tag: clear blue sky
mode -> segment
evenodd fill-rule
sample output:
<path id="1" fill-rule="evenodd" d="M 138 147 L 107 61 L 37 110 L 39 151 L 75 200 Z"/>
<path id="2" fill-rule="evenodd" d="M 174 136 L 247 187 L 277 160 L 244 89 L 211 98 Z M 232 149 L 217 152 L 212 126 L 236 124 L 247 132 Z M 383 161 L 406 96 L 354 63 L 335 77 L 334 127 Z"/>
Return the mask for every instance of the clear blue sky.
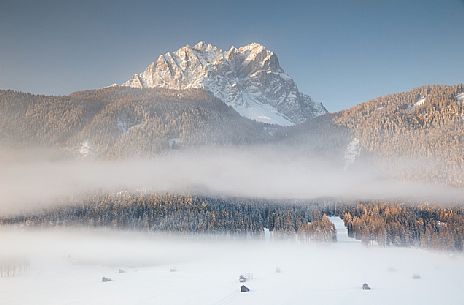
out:
<path id="1" fill-rule="evenodd" d="M 83 89 L 95 88 L 125 81 L 134 73 L 141 71 L 161 53 L 203 40 L 227 49 L 231 45 L 239 46 L 251 42 L 260 42 L 277 53 L 282 66 L 296 81 L 300 90 L 323 102 L 330 111 L 342 109 L 377 96 L 404 90 L 426 84 L 454 84 L 464 82 L 464 0 L 384 0 L 256 1 L 252 0 L 200 1 L 139 1 L 115 0 L 106 2 L 97 0 L 51 1 L 0 0 L 0 87 L 45 94 L 64 94 Z"/>

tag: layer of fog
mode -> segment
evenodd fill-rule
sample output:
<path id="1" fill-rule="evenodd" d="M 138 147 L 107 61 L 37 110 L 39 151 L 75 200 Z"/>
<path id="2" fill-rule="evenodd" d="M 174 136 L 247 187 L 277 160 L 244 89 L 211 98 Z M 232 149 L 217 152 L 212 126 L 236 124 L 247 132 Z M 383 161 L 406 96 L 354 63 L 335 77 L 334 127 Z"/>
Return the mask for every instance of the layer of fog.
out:
<path id="1" fill-rule="evenodd" d="M 374 199 L 429 200 L 443 202 L 454 202 L 464 199 L 463 190 L 439 185 L 409 182 L 393 179 L 383 172 L 370 165 L 357 164 L 347 170 L 340 163 L 293 151 L 289 149 L 271 149 L 267 147 L 255 147 L 246 149 L 234 148 L 201 149 L 173 152 L 148 160 L 102 161 L 68 160 L 35 151 L 23 152 L 19 155 L 11 153 L 0 154 L 0 213 L 14 212 L 59 202 L 63 199 L 99 191 L 105 192 L 134 191 L 184 193 L 245 197 L 308 199 L 326 197 L 349 199 Z M 415 165 L 416 170 L 424 166 L 419 163 Z M 404 162 L 405 166 L 411 166 L 411 162 Z"/>
<path id="2" fill-rule="evenodd" d="M 463 256 L 417 249 L 365 247 L 358 243 L 351 244 L 337 243 L 321 244 L 291 241 L 265 240 L 216 239 L 210 236 L 185 236 L 99 230 L 53 230 L 35 231 L 9 230 L 5 228 L 0 231 L 0 243 L 3 247 L 0 256 L 0 265 L 16 257 L 29 262 L 28 268 L 17 272 L 14 276 L 0 277 L 0 303 L 12 305 L 95 304 L 101 305 L 136 304 L 301 304 L 395 304 L 462 304 L 462 275 L 464 268 Z M 245 284 L 252 291 L 240 294 L 239 274 L 249 277 Z M 373 290 L 368 291 L 360 289 L 363 283 L 367 283 Z M 110 278 L 111 282 L 102 282 L 102 277 Z"/>

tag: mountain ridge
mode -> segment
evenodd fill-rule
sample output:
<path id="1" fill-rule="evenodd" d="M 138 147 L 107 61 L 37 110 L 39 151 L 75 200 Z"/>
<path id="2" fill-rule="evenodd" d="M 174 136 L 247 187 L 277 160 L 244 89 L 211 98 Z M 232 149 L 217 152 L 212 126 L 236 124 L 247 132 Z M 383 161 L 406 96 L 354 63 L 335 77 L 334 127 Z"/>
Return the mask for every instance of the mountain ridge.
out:
<path id="1" fill-rule="evenodd" d="M 276 54 L 258 43 L 253 43 L 237 48 L 232 46 L 229 50 L 225 51 L 211 44 L 201 41 L 193 46 L 187 45 L 175 51 L 162 54 L 141 73 L 135 74 L 127 81 L 120 85 L 135 88 L 157 88 L 180 89 L 201 88 L 209 91 L 243 116 L 261 122 L 287 126 L 294 125 L 328 112 L 321 103 L 316 103 L 307 95 L 300 92 L 295 82 L 281 68 Z"/>

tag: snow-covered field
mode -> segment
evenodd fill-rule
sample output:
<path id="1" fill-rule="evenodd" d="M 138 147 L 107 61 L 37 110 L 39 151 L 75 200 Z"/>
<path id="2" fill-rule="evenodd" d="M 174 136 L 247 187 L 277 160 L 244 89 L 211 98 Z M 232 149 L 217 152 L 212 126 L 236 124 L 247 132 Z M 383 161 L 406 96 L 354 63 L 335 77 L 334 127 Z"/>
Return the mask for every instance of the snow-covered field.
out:
<path id="1" fill-rule="evenodd" d="M 463 255 L 414 249 L 409 249 L 366 247 L 357 242 L 348 242 L 345 236 L 338 236 L 346 241 L 330 244 L 303 243 L 293 240 L 241 240 L 228 238 L 149 234 L 145 233 L 80 229 L 67 231 L 53 230 L 32 231 L 2 229 L 0 233 L 0 261 L 13 256 L 29 259 L 30 268 L 12 277 L 0 278 L 0 305 L 93 305 L 199 304 L 203 305 L 224 304 L 278 304 L 283 305 L 296 304 L 444 304 L 448 305 L 463 304 L 464 283 L 462 279 L 464 272 L 464 259 Z M 240 293 L 241 284 L 238 279 L 241 274 L 251 278 L 244 284 L 252 290 L 247 293 Z M 372 290 L 361 290 L 362 283 L 368 283 Z M 102 277 L 112 278 L 110 282 L 102 282 Z M 414 279 L 413 274 L 419 275 L 420 279 Z"/>

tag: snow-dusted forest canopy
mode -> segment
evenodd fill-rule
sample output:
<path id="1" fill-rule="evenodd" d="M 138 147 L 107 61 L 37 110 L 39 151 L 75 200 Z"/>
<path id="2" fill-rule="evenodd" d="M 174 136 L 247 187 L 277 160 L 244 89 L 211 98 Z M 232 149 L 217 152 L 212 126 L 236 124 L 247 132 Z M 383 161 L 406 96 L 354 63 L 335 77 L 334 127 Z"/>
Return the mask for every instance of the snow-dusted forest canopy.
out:
<path id="1" fill-rule="evenodd" d="M 47 228 L 52 227 L 64 228 L 73 226 L 86 227 L 101 227 L 149 232 L 178 232 L 194 234 L 213 234 L 264 237 L 266 229 L 276 237 L 295 237 L 303 240 L 336 242 L 336 228 L 327 216 L 334 216 L 342 218 L 350 236 L 368 245 L 374 243 L 381 246 L 421 247 L 445 250 L 462 251 L 464 236 L 464 207 L 444 207 L 428 203 L 413 204 L 380 201 L 346 202 L 332 199 L 306 200 L 275 200 L 177 195 L 138 194 L 123 192 L 119 194 L 107 195 L 94 195 L 81 202 L 66 203 L 61 207 L 49 208 L 24 215 L 5 217 L 0 218 L 0 225 L 10 225 Z"/>

